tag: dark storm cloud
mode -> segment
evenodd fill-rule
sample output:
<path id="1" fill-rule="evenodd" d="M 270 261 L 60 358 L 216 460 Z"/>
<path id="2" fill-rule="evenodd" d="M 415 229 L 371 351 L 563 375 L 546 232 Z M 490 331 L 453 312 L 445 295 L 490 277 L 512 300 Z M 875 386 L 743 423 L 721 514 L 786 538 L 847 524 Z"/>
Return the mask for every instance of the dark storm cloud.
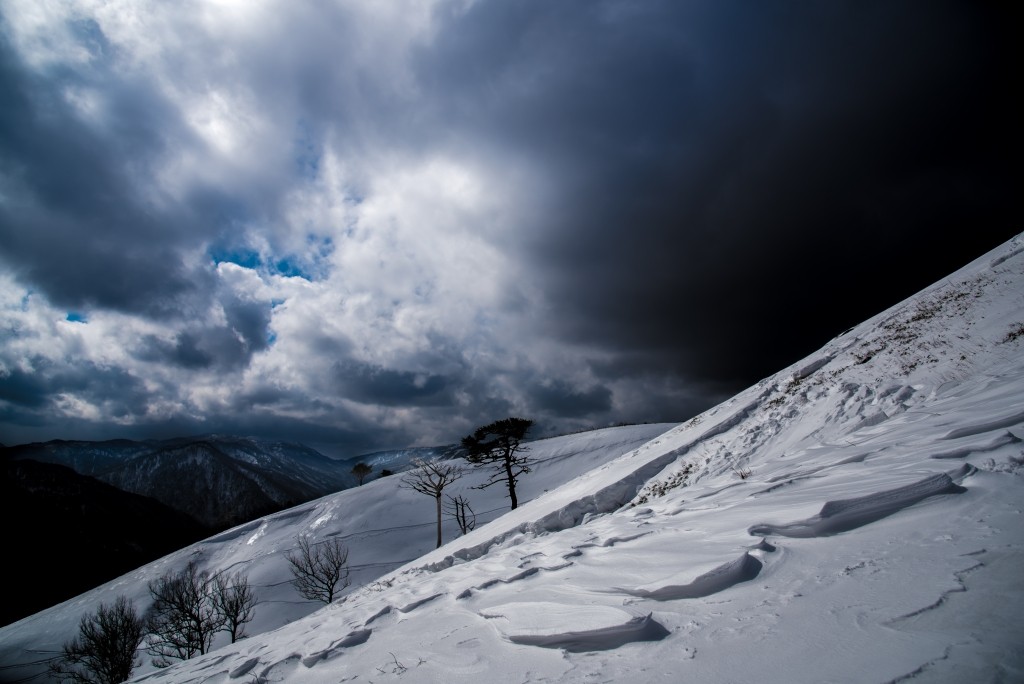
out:
<path id="1" fill-rule="evenodd" d="M 149 395 L 141 382 L 121 369 L 99 367 L 91 363 L 86 363 L 74 368 L 59 366 L 42 359 L 36 359 L 34 372 L 30 373 L 14 369 L 0 375 L 0 401 L 7 403 L 8 417 L 12 422 L 32 424 L 53 408 L 53 404 L 65 393 L 72 393 L 93 405 L 102 406 L 106 415 L 114 419 L 139 416 L 145 413 Z"/>
<path id="2" fill-rule="evenodd" d="M 588 342 L 631 357 L 629 365 L 669 371 L 688 381 L 727 380 L 735 389 L 795 360 L 847 327 L 921 288 L 1019 231 L 1021 210 L 1015 198 L 1020 141 L 1009 83 L 1016 79 L 1019 51 L 1011 48 L 1013 20 L 992 8 L 956 3 L 576 3 L 481 3 L 451 21 L 421 68 L 460 127 L 517 149 L 550 169 L 552 205 L 542 224 L 526 228 L 536 275 L 556 307 L 549 329 L 565 341 Z"/>
<path id="3" fill-rule="evenodd" d="M 255 301 L 243 301 L 229 295 L 220 294 L 218 298 L 224 313 L 224 323 L 215 319 L 186 323 L 184 328 L 177 331 L 171 340 L 148 334 L 132 352 L 135 357 L 143 361 L 169 364 L 191 370 L 204 369 L 224 373 L 246 367 L 254 354 L 268 348 L 271 308 L 267 303 Z"/>
<path id="4" fill-rule="evenodd" d="M 6 374 L 0 377 L 0 399 L 19 407 L 30 408 L 35 408 L 46 404 L 50 390 L 46 383 L 36 373 L 27 373 L 19 369 L 13 369 Z"/>
<path id="5" fill-rule="evenodd" d="M 165 314 L 179 310 L 184 299 L 204 292 L 204 273 L 185 266 L 176 247 L 181 237 L 194 231 L 195 222 L 187 210 L 159 211 L 140 196 L 140 180 L 152 172 L 151 159 L 164 152 L 169 137 L 187 137 L 179 123 L 148 85 L 113 83 L 108 90 L 108 108 L 101 126 L 89 127 L 73 114 L 61 91 L 75 86 L 104 87 L 105 73 L 93 74 L 95 81 L 84 83 L 80 72 L 60 71 L 48 80 L 26 70 L 5 40 L 0 42 L 0 84 L 5 100 L 0 116 L 0 188 L 9 199 L 0 205 L 0 239 L 5 265 L 45 292 L 57 304 L 72 307 L 96 306 L 150 314 Z"/>
<path id="6" fill-rule="evenodd" d="M 567 383 L 559 381 L 538 384 L 532 388 L 530 394 L 531 404 L 538 409 L 560 417 L 581 417 L 605 413 L 611 409 L 612 392 L 605 386 L 595 386 L 584 390 L 578 389 Z"/>
<path id="7" fill-rule="evenodd" d="M 363 403 L 387 406 L 411 406 L 435 404 L 450 401 L 450 397 L 446 397 L 442 395 L 448 383 L 446 378 L 438 375 L 395 370 L 348 359 L 334 363 L 333 372 L 344 396 Z"/>
<path id="8" fill-rule="evenodd" d="M 138 4 L 145 32 L 119 17 L 45 6 L 43 40 L 15 2 L 0 9 L 0 287 L 11 281 L 0 358 L 1 422 L 40 427 L 33 435 L 158 436 L 213 431 L 268 435 L 358 450 L 453 438 L 508 414 L 525 415 L 549 431 L 628 420 L 683 420 L 822 345 L 827 339 L 950 272 L 1021 229 L 1019 107 L 1012 98 L 1018 78 L 1020 22 L 999 6 L 957 2 L 685 3 L 666 0 L 570 2 L 485 0 L 438 3 L 429 24 L 418 9 L 399 16 L 389 3 L 282 2 L 263 14 L 254 7 L 209 7 L 202 21 L 165 3 Z M 56 406 L 72 398 L 103 414 L 95 420 Z M 69 311 L 80 312 L 83 328 L 54 327 Z"/>
<path id="9" fill-rule="evenodd" d="M 279 408 L 287 410 L 309 410 L 328 413 L 331 409 L 331 405 L 326 402 L 315 397 L 310 397 L 307 392 L 279 386 L 271 382 L 260 382 L 235 396 L 235 400 L 232 406 L 233 411 L 243 412 L 262 407 Z"/>

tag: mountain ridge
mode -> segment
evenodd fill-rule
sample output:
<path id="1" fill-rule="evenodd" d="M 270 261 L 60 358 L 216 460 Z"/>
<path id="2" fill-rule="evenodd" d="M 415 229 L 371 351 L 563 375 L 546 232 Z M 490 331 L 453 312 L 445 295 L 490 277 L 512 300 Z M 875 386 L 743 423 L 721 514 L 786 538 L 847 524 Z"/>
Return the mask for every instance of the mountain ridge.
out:
<path id="1" fill-rule="evenodd" d="M 225 529 L 257 517 L 355 485 L 355 480 L 341 462 L 331 459 L 304 445 L 271 440 L 212 434 L 159 440 L 136 441 L 123 439 L 93 442 L 80 440 L 60 440 L 7 447 L 1 452 L 6 460 L 29 459 L 68 466 L 83 475 L 91 476 L 130 492 L 154 498 L 195 518 L 211 528 Z M 192 468 L 183 468 L 182 458 L 192 458 Z M 193 481 L 194 487 L 182 486 Z M 205 457 L 195 460 L 201 452 Z"/>
<path id="2" fill-rule="evenodd" d="M 9 563 L 5 575 L 18 588 L 3 603 L 0 621 L 5 625 L 61 602 L 210 535 L 212 531 L 194 519 L 152 498 L 124 491 L 90 476 L 81 475 L 67 466 L 24 459 L 4 462 L 2 508 L 4 519 L 15 522 L 8 527 L 8 541 L 32 563 Z M 54 583 L 50 573 L 40 572 L 40 568 L 61 568 L 70 560 L 74 558 L 74 572 L 65 574 L 64 582 Z"/>

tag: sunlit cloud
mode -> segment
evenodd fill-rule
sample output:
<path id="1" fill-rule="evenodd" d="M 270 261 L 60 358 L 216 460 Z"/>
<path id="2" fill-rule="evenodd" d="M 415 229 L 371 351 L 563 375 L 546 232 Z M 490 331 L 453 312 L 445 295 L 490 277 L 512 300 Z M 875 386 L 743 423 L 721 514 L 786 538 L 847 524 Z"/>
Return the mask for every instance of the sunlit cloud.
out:
<path id="1" fill-rule="evenodd" d="M 1005 96 L 1006 23 L 973 9 L 927 6 L 927 28 L 910 9 L 729 7 L 605 1 L 580 5 L 408 0 L 379 2 L 9 0 L 0 7 L 0 297 L 0 442 L 237 431 L 309 442 L 337 456 L 361 449 L 452 441 L 481 423 L 515 413 L 531 417 L 546 434 L 624 421 L 681 420 L 739 390 L 1017 230 Z M 932 239 L 941 229 L 962 234 L 956 245 Z M 889 275 L 867 279 L 868 263 Z"/>

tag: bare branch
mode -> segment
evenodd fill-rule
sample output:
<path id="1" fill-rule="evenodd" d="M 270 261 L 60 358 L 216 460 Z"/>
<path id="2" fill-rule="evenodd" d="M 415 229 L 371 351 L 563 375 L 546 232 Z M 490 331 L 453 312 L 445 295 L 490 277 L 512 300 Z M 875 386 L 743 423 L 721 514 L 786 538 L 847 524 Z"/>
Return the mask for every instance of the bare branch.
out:
<path id="1" fill-rule="evenodd" d="M 476 517 L 467 499 L 460 495 L 453 497 L 449 495 L 447 497 L 446 512 L 454 516 L 463 535 L 475 529 L 476 521 Z"/>
<path id="2" fill-rule="evenodd" d="M 348 562 L 348 548 L 337 539 L 333 538 L 314 546 L 306 535 L 298 538 L 298 549 L 287 557 L 293 576 L 292 584 L 303 597 L 312 600 L 318 600 L 328 604 L 332 603 L 338 591 L 350 585 Z"/>
<path id="3" fill-rule="evenodd" d="M 232 644 L 244 637 L 244 625 L 253 619 L 257 601 L 246 576 L 239 573 L 231 575 L 220 573 L 214 577 L 212 600 L 222 619 L 222 630 L 228 632 Z"/>
<path id="4" fill-rule="evenodd" d="M 145 637 L 145 622 L 137 613 L 132 602 L 124 596 L 118 596 L 113 605 L 101 604 L 95 614 L 87 614 L 81 618 L 78 636 L 63 646 L 62 654 L 48 666 L 50 676 L 61 681 L 70 681 L 82 684 L 117 684 L 128 679 L 137 663 L 137 650 Z"/>
<path id="5" fill-rule="evenodd" d="M 155 581 L 149 583 L 149 589 L 153 602 L 148 613 L 147 625 L 150 633 L 146 647 L 154 657 L 153 664 L 158 667 L 167 667 L 173 659 L 188 659 L 208 652 L 214 636 L 223 627 L 224 621 L 212 597 L 214 591 L 213 580 L 204 572 L 200 572 L 191 561 L 182 571 L 169 573 Z"/>
<path id="6" fill-rule="evenodd" d="M 462 469 L 456 464 L 450 461 L 435 458 L 429 460 L 417 459 L 413 461 L 414 469 L 406 473 L 402 478 L 400 486 L 435 498 L 437 518 L 436 529 L 436 546 L 440 547 L 442 543 L 442 510 L 441 499 L 444 489 L 463 476 Z"/>
<path id="7" fill-rule="evenodd" d="M 445 487 L 461 478 L 463 474 L 462 469 L 455 463 L 438 459 L 424 460 L 415 458 L 412 462 L 415 468 L 402 476 L 401 486 L 439 499 Z"/>

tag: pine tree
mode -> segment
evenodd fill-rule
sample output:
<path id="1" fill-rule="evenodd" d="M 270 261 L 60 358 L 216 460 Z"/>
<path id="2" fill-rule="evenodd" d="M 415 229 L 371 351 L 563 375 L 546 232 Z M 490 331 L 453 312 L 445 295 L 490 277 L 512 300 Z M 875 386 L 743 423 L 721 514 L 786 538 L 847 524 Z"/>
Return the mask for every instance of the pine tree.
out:
<path id="1" fill-rule="evenodd" d="M 530 472 L 532 462 L 527 454 L 528 449 L 522 442 L 534 422 L 528 419 L 509 417 L 476 429 L 473 434 L 462 439 L 463 457 L 475 467 L 484 467 L 493 468 L 494 472 L 489 480 L 478 488 L 482 489 L 503 481 L 507 486 L 512 509 L 517 508 L 516 484 L 519 476 Z"/>

